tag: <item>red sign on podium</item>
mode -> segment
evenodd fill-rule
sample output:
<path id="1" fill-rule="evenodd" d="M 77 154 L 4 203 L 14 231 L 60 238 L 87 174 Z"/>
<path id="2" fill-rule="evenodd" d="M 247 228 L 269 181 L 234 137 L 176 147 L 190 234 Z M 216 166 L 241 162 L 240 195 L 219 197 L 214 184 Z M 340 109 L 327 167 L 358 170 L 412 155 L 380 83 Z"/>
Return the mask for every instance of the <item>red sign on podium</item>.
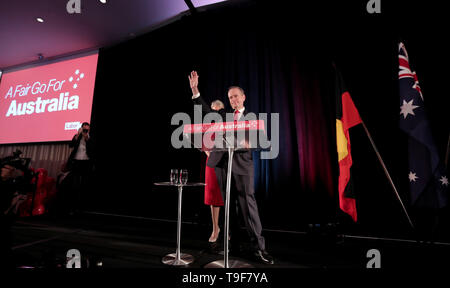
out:
<path id="1" fill-rule="evenodd" d="M 203 123 L 198 124 L 184 125 L 183 129 L 183 133 L 187 134 L 206 133 L 210 133 L 232 131 L 248 131 L 253 130 L 251 131 L 258 130 L 265 131 L 264 120 L 247 120 L 249 121 L 227 122 L 211 123 L 207 123 L 203 124 Z"/>

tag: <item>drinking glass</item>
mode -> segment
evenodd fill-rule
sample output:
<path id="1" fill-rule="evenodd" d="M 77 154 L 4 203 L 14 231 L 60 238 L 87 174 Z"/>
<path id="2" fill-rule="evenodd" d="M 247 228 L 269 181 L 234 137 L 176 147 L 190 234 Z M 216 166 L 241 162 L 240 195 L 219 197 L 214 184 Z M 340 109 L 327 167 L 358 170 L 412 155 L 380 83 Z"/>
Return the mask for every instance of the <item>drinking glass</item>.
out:
<path id="1" fill-rule="evenodd" d="M 188 173 L 187 169 L 183 169 L 181 170 L 180 171 L 180 183 L 184 185 L 185 184 L 187 183 L 188 179 Z"/>
<path id="2" fill-rule="evenodd" d="M 178 169 L 171 169 L 170 176 L 170 183 L 173 184 L 178 184 L 179 180 L 179 178 Z"/>

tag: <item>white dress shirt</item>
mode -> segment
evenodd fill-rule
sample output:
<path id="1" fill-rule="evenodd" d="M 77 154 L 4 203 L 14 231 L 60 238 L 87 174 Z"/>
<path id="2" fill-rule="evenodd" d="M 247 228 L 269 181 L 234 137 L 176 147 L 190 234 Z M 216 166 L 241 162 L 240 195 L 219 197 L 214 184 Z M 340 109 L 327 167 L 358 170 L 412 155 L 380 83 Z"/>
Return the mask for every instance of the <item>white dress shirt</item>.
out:
<path id="1" fill-rule="evenodd" d="M 80 145 L 79 143 L 78 149 L 74 157 L 75 160 L 89 160 L 89 158 L 87 154 L 86 143 L 86 142 L 83 136 L 81 135 L 78 136 L 83 138 L 80 141 Z"/>

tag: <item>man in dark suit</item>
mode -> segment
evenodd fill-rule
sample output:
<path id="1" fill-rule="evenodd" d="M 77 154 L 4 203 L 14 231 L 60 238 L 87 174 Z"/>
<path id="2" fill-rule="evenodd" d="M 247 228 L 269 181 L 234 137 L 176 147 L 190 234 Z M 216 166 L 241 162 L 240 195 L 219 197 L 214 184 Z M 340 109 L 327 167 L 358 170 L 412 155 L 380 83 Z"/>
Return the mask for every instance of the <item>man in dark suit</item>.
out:
<path id="1" fill-rule="evenodd" d="M 253 256 L 259 261 L 266 264 L 274 264 L 273 258 L 269 255 L 265 249 L 265 238 L 261 235 L 262 227 L 260 220 L 256 200 L 254 194 L 254 168 L 252 156 L 252 151 L 237 151 L 234 153 L 232 167 L 232 184 L 230 194 L 230 217 L 231 221 L 230 226 L 232 233 L 232 248 L 236 244 L 239 233 L 239 229 L 235 207 L 236 199 L 237 198 L 242 216 L 253 247 Z M 213 151 L 210 155 L 207 165 L 214 168 L 221 191 L 223 199 L 225 198 L 228 158 L 228 153 L 225 151 Z M 233 110 L 234 120 L 237 121 L 248 113 L 243 105 L 246 98 L 243 89 L 237 86 L 231 86 L 228 91 L 228 99 Z M 202 105 L 202 111 L 206 113 L 215 112 L 221 115 L 222 119 L 226 119 L 226 112 L 224 108 L 217 111 L 213 111 L 200 95 L 198 88 L 198 75 L 196 71 L 192 71 L 189 77 L 190 84 L 193 95 L 192 97 L 194 104 Z"/>
<path id="2" fill-rule="evenodd" d="M 87 190 L 89 189 L 90 179 L 93 166 L 93 144 L 90 135 L 90 125 L 88 122 L 84 122 L 72 139 L 73 140 L 69 143 L 69 147 L 74 147 L 67 162 L 68 168 L 71 172 L 73 181 L 72 183 L 71 192 L 67 200 L 70 202 L 65 203 L 69 205 L 69 213 L 73 214 L 74 210 L 80 210 L 82 205 L 87 204 L 86 197 Z"/>

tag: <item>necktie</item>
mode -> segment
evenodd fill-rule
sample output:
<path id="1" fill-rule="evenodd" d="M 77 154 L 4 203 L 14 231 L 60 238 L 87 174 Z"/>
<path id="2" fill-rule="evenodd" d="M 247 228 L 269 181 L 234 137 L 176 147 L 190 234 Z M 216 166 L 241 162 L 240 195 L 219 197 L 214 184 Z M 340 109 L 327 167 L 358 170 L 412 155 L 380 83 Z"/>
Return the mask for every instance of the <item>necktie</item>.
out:
<path id="1" fill-rule="evenodd" d="M 235 110 L 234 115 L 234 122 L 237 122 L 239 118 L 239 110 Z"/>

